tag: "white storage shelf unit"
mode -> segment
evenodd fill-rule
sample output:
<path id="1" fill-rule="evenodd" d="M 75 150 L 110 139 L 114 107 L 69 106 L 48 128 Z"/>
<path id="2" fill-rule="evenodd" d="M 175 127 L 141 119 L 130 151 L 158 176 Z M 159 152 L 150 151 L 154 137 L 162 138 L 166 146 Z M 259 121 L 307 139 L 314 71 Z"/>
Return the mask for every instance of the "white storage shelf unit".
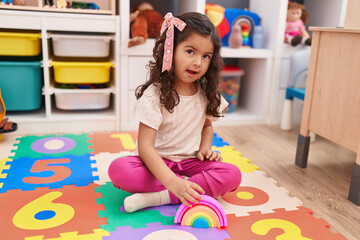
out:
<path id="1" fill-rule="evenodd" d="M 113 130 L 119 129 L 120 110 L 119 105 L 120 100 L 118 88 L 120 84 L 119 76 L 120 76 L 119 64 L 120 20 L 119 16 L 110 16 L 60 13 L 41 13 L 26 11 L 22 12 L 6 10 L 0 10 L 1 21 L 0 22 L 0 28 L 4 29 L 20 31 L 25 30 L 38 30 L 41 32 L 42 54 L 43 76 L 43 89 L 44 101 L 43 106 L 40 110 L 25 112 L 14 112 L 7 114 L 12 121 L 19 123 L 18 133 L 38 133 L 86 131 Z M 70 111 L 63 111 L 56 108 L 54 100 L 53 77 L 53 71 L 50 65 L 55 56 L 52 54 L 50 34 L 55 32 L 58 33 L 76 34 L 81 33 L 98 36 L 104 35 L 104 38 L 112 37 L 110 60 L 115 65 L 111 70 L 111 96 L 110 107 L 104 110 Z"/>
<path id="2" fill-rule="evenodd" d="M 288 84 L 290 61 L 290 57 L 293 52 L 304 48 L 307 46 L 300 45 L 293 47 L 280 41 L 279 40 L 275 47 L 272 80 L 271 97 L 268 120 L 268 124 L 279 124 L 281 119 L 282 109 L 284 104 L 286 88 Z M 309 33 L 312 34 L 308 29 L 309 26 L 334 27 L 340 27 L 344 26 L 345 13 L 346 13 L 347 0 L 338 0 L 334 1 L 322 0 L 318 0 L 314 1 L 310 0 L 305 0 L 304 4 L 309 14 L 309 21 L 306 27 Z M 303 105 L 303 101 L 296 99 L 294 100 L 293 117 L 293 123 L 300 123 L 301 119 Z M 285 20 L 280 25 L 279 33 L 283 33 L 285 30 Z M 284 19 L 286 19 L 286 14 L 287 8 L 285 8 L 285 13 L 282 14 Z M 304 82 L 302 86 L 305 86 Z"/>
<path id="3" fill-rule="evenodd" d="M 216 124 L 226 125 L 235 124 L 243 124 L 266 123 L 267 121 L 269 108 L 272 71 L 274 51 L 277 41 L 282 41 L 283 35 L 278 33 L 284 15 L 287 2 L 286 0 L 276 0 L 272 1 L 262 0 L 249 0 L 249 10 L 258 14 L 261 18 L 261 24 L 264 30 L 264 45 L 263 49 L 232 49 L 224 46 L 221 51 L 223 58 L 227 58 L 238 59 L 239 66 L 244 69 L 245 73 L 241 80 L 239 109 L 235 112 L 226 114 L 226 117 L 216 122 Z M 128 22 L 131 2 L 127 1 L 120 1 L 120 10 L 122 21 L 121 25 L 123 34 L 121 37 L 121 63 L 123 71 L 121 73 L 121 129 L 135 129 L 137 125 L 133 115 L 135 103 L 134 91 L 137 86 L 145 81 L 147 76 L 147 71 L 144 66 L 152 59 L 152 52 L 154 44 L 154 39 L 148 39 L 145 44 L 131 48 L 127 48 L 127 44 L 129 40 L 129 21 Z M 187 11 L 193 11 L 205 13 L 206 0 L 188 0 L 184 1 L 173 1 L 177 3 L 173 9 L 166 10 L 180 14 Z M 150 1 L 158 11 L 162 9 L 159 2 L 154 1 Z M 232 1 L 235 5 L 231 8 L 237 8 L 238 1 Z"/>

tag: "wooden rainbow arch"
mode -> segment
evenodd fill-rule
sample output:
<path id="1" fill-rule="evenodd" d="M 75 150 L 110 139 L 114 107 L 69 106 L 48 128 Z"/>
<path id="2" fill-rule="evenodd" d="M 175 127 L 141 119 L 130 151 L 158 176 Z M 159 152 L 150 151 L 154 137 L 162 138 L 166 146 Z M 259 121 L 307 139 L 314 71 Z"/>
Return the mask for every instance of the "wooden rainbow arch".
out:
<path id="1" fill-rule="evenodd" d="M 207 228 L 212 227 L 221 228 L 227 226 L 227 222 L 226 215 L 223 208 L 220 203 L 215 200 L 215 199 L 211 197 L 206 195 L 202 195 L 202 200 L 195 204 L 190 208 L 181 203 L 180 207 L 176 213 L 174 222 L 179 223 L 183 226 L 190 226 L 198 228 Z"/>

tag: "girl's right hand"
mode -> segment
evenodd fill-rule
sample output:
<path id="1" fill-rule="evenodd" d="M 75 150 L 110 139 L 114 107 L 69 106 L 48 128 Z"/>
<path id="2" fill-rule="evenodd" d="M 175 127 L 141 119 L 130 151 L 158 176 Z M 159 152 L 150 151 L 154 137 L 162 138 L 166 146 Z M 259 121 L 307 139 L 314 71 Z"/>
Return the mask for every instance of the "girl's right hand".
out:
<path id="1" fill-rule="evenodd" d="M 173 179 L 172 180 L 167 187 L 168 190 L 172 192 L 175 196 L 179 198 L 180 200 L 185 206 L 189 207 L 193 206 L 188 202 L 194 203 L 198 203 L 198 200 L 201 200 L 201 197 L 199 193 L 204 194 L 205 192 L 199 185 L 190 181 L 177 177 Z"/>

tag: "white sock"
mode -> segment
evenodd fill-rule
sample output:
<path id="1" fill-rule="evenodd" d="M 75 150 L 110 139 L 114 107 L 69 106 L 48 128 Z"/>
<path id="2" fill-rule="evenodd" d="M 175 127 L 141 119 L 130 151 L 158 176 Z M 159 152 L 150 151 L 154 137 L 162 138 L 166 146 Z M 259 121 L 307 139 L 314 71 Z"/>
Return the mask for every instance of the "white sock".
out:
<path id="1" fill-rule="evenodd" d="M 171 203 L 169 192 L 168 190 L 162 190 L 164 191 L 157 192 L 141 193 L 137 193 L 129 196 L 124 199 L 124 207 L 127 212 L 133 212 L 143 208 L 169 204 Z"/>

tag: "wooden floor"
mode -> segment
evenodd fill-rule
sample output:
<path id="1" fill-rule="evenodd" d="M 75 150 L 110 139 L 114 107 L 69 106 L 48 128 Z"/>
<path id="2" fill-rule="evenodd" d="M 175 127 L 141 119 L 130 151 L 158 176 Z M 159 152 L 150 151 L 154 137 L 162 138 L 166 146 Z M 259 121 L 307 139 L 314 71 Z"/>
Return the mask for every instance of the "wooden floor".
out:
<path id="1" fill-rule="evenodd" d="M 291 193 L 291 196 L 295 196 L 301 200 L 304 206 L 313 210 L 315 217 L 320 217 L 330 224 L 331 231 L 340 233 L 350 240 L 360 240 L 360 207 L 347 200 L 348 193 L 353 164 L 355 164 L 356 154 L 324 139 L 318 136 L 315 142 L 310 143 L 310 149 L 307 168 L 302 169 L 294 165 L 299 127 L 290 132 L 281 131 L 279 126 L 259 125 L 252 126 L 225 127 L 215 126 L 215 132 L 237 150 L 241 152 L 244 156 L 249 158 L 251 162 L 259 166 L 261 170 L 265 172 Z"/>

